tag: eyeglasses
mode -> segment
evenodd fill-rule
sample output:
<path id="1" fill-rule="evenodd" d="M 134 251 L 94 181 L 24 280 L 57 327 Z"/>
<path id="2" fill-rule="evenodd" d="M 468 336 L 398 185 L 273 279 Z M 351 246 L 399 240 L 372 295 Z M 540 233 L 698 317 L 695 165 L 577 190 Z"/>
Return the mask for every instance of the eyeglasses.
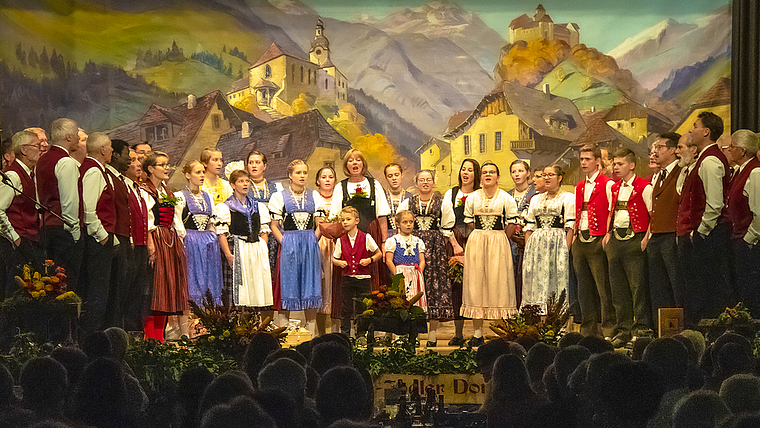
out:
<path id="1" fill-rule="evenodd" d="M 656 144 L 655 143 L 654 148 L 658 150 L 662 149 L 667 148 L 667 145 L 663 144 Z"/>
<path id="2" fill-rule="evenodd" d="M 559 174 L 553 173 L 544 173 L 543 176 L 545 178 L 552 178 L 557 176 Z"/>
<path id="3" fill-rule="evenodd" d="M 431 178 L 421 178 L 417 180 L 417 181 L 421 183 L 426 183 L 430 182 L 431 183 L 435 181 Z"/>

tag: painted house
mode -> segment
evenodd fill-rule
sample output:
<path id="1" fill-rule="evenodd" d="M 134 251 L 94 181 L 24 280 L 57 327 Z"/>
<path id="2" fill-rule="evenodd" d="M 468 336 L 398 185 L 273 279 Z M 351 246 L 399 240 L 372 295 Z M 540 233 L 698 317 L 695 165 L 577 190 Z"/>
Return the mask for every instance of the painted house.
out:
<path id="1" fill-rule="evenodd" d="M 650 140 L 653 135 L 667 132 L 673 128 L 673 122 L 666 116 L 654 110 L 629 99 L 614 106 L 610 109 L 605 117 L 606 123 L 610 126 L 634 141 L 644 143 Z"/>
<path id="2" fill-rule="evenodd" d="M 704 111 L 709 111 L 714 113 L 723 119 L 724 127 L 724 135 L 731 135 L 731 79 L 722 77 L 707 91 L 691 105 L 688 113 L 683 120 L 674 127 L 674 131 L 682 135 L 688 132 L 692 127 L 697 118 L 698 114 Z"/>
<path id="3" fill-rule="evenodd" d="M 435 188 L 443 193 L 447 189 L 453 186 L 457 181 L 456 172 L 460 166 L 451 164 L 451 151 L 450 144 L 443 140 L 433 137 L 420 146 L 415 152 L 420 158 L 421 169 L 433 170 L 436 175 L 436 184 Z"/>
<path id="4" fill-rule="evenodd" d="M 530 18 L 526 13 L 513 20 L 509 25 L 507 38 L 511 44 L 520 41 L 528 42 L 539 39 L 544 39 L 548 41 L 563 40 L 572 47 L 579 44 L 579 24 L 573 23 L 555 24 L 552 19 L 547 13 L 542 4 L 538 4 L 533 18 Z"/>
<path id="5" fill-rule="evenodd" d="M 131 144 L 147 140 L 153 146 L 153 150 L 168 153 L 170 166 L 178 167 L 171 176 L 168 183 L 171 188 L 177 189 L 185 187 L 185 176 L 177 172 L 188 162 L 199 159 L 201 151 L 206 147 L 215 146 L 220 136 L 232 132 L 240 132 L 244 129 L 251 129 L 266 123 L 250 113 L 231 106 L 226 97 L 220 91 L 213 91 L 199 98 L 189 94 L 187 101 L 171 108 L 167 108 L 154 104 L 138 119 L 115 128 L 105 131 L 111 138 L 119 138 Z"/>
<path id="6" fill-rule="evenodd" d="M 215 146 L 223 153 L 224 160 L 236 160 L 245 159 L 250 151 L 255 150 L 262 152 L 268 157 L 267 170 L 265 175 L 267 179 L 287 183 L 287 167 L 290 162 L 296 159 L 304 160 L 309 165 L 310 177 L 308 187 L 313 188 L 313 176 L 320 167 L 332 166 L 336 171 L 339 180 L 345 178 L 342 169 L 342 157 L 351 147 L 350 142 L 340 135 L 324 118 L 318 110 L 314 109 L 307 112 L 273 121 L 251 129 L 249 133 L 233 130 L 219 136 Z"/>
<path id="7" fill-rule="evenodd" d="M 552 163 L 566 154 L 570 145 L 587 129 L 579 111 L 570 99 L 551 94 L 548 85 L 542 91 L 503 81 L 496 89 L 482 99 L 475 110 L 462 120 L 458 120 L 448 129 L 443 137 L 450 144 L 451 167 L 458 168 L 464 158 L 473 158 L 481 163 L 491 161 L 497 164 L 501 170 L 500 186 L 506 189 L 512 188 L 513 184 L 508 172 L 509 165 L 516 159 L 526 160 L 532 165 L 544 165 Z M 457 180 L 454 174 L 452 182 Z"/>
<path id="8" fill-rule="evenodd" d="M 260 108 L 276 118 L 292 115 L 292 104 L 302 93 L 312 97 L 317 101 L 331 105 L 340 106 L 347 101 L 348 81 L 331 60 L 329 39 L 324 35 L 324 24 L 318 19 L 315 36 L 311 44 L 308 58 L 303 58 L 298 54 L 289 52 L 274 42 L 249 69 L 246 77 L 235 82 L 227 93 L 228 101 L 236 103 L 246 96 L 251 95 Z"/>

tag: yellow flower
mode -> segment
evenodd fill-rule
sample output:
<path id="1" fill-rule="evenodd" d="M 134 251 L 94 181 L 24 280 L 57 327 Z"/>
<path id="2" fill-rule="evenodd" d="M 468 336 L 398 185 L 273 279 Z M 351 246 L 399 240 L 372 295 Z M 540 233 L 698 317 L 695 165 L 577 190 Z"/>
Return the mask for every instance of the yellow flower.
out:
<path id="1" fill-rule="evenodd" d="M 32 291 L 34 292 L 31 292 L 31 296 L 34 298 L 39 298 L 40 294 L 40 293 L 36 291 Z"/>
<path id="2" fill-rule="evenodd" d="M 50 277 L 42 277 L 41 276 L 40 281 L 47 283 L 48 283 L 52 280 L 51 279 Z"/>
<path id="3" fill-rule="evenodd" d="M 54 265 L 54 264 L 53 260 L 48 260 L 50 259 L 46 260 L 45 261 L 45 265 L 49 267 Z"/>
<path id="4" fill-rule="evenodd" d="M 23 280 L 27 280 L 31 279 L 31 271 L 29 266 L 27 265 L 25 265 L 23 269 Z"/>
<path id="5" fill-rule="evenodd" d="M 39 281 L 41 277 L 41 276 L 39 272 L 35 272 L 32 278 L 34 279 L 32 280 Z"/>
<path id="6" fill-rule="evenodd" d="M 44 283 L 40 281 L 36 281 L 34 284 L 34 288 L 39 291 L 44 289 L 45 285 Z"/>
<path id="7" fill-rule="evenodd" d="M 209 342 L 211 342 L 215 340 L 216 339 L 215 336 L 211 335 L 213 336 L 209 336 L 208 338 Z"/>
<path id="8" fill-rule="evenodd" d="M 374 315 L 374 310 L 370 309 L 365 311 L 361 314 L 364 316 L 370 316 Z"/>
<path id="9" fill-rule="evenodd" d="M 225 330 L 223 333 L 224 338 L 225 337 L 229 337 L 230 336 L 230 332 L 229 330 Z"/>
<path id="10" fill-rule="evenodd" d="M 390 299 L 390 303 L 391 307 L 395 308 L 399 308 L 402 307 L 404 302 L 402 298 L 397 297 L 395 298 Z"/>
<path id="11" fill-rule="evenodd" d="M 53 288 L 52 284 L 49 284 L 45 286 L 45 290 L 49 292 L 53 290 Z"/>
<path id="12" fill-rule="evenodd" d="M 40 292 L 39 290 L 39 295 L 40 297 L 44 297 L 46 294 L 47 293 L 43 290 L 41 290 Z"/>

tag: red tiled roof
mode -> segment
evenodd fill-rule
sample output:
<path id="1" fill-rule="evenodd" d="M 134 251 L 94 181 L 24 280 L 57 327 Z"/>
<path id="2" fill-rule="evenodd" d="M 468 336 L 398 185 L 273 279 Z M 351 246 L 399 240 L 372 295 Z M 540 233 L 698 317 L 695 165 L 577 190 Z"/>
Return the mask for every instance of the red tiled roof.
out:
<path id="1" fill-rule="evenodd" d="M 524 14 L 514 19 L 510 22 L 509 28 L 513 29 L 520 28 L 525 28 L 529 26 L 534 23 L 534 20 L 527 15 L 528 14 Z"/>

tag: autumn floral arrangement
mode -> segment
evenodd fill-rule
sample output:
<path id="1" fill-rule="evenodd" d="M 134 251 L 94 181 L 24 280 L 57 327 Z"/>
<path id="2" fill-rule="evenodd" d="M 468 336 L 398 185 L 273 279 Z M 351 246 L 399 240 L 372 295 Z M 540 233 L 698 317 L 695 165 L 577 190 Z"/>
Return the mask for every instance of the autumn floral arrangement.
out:
<path id="1" fill-rule="evenodd" d="M 403 274 L 397 274 L 392 277 L 391 286 L 381 285 L 379 289 L 374 291 L 362 300 L 365 310 L 358 318 L 359 330 L 363 331 L 369 328 L 381 331 L 390 331 L 399 334 L 407 334 L 412 330 L 419 332 L 424 324 L 426 332 L 426 315 L 423 309 L 415 304 L 420 300 L 424 293 L 420 292 L 408 300 L 404 291 L 404 281 Z"/>
<path id="2" fill-rule="evenodd" d="M 469 195 L 463 195 L 462 197 L 457 199 L 456 206 L 457 207 L 463 206 L 465 203 L 468 196 Z"/>
<path id="3" fill-rule="evenodd" d="M 725 326 L 747 323 L 751 320 L 751 315 L 749 309 L 742 303 L 744 302 L 740 302 L 732 308 L 726 307 L 724 311 L 718 317 L 718 324 Z"/>
<path id="4" fill-rule="evenodd" d="M 451 256 L 448 261 L 448 276 L 450 280 L 459 284 L 463 283 L 463 256 Z"/>
<path id="5" fill-rule="evenodd" d="M 331 217 L 323 217 L 319 224 L 321 235 L 333 240 L 338 239 L 344 234 L 345 234 L 345 230 L 342 225 L 340 215 L 335 215 Z"/>
<path id="6" fill-rule="evenodd" d="M 71 305 L 76 307 L 78 313 L 81 306 L 81 299 L 72 291 L 67 290 L 67 276 L 64 268 L 56 265 L 52 260 L 46 260 L 43 269 L 42 273 L 33 270 L 32 265 L 24 265 L 21 276 L 15 276 L 14 280 L 18 287 L 14 295 L 3 301 L 3 308 L 16 307 L 30 301 L 34 301 L 46 303 L 65 304 Z"/>
<path id="7" fill-rule="evenodd" d="M 566 292 L 564 289 L 558 298 L 553 292 L 547 302 L 546 315 L 541 315 L 541 305 L 524 305 L 518 314 L 512 317 L 504 318 L 491 324 L 490 329 L 504 340 L 513 341 L 521 337 L 530 337 L 542 342 L 555 346 L 563 334 L 563 328 L 569 319 L 569 306 L 566 300 Z"/>

